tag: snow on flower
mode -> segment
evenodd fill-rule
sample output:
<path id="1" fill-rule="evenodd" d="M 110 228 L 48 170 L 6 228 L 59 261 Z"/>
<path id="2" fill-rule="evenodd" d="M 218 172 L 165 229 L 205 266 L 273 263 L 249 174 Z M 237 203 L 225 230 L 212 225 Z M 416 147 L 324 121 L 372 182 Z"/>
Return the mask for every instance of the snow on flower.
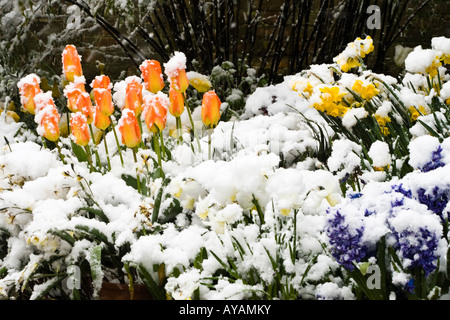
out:
<path id="1" fill-rule="evenodd" d="M 372 38 L 354 40 L 329 64 L 313 65 L 295 75 L 286 76 L 281 83 L 258 88 L 247 97 L 241 114 L 234 114 L 229 121 L 220 120 L 211 130 L 210 140 L 201 127 L 201 96 L 205 91 L 214 90 L 212 78 L 193 71 L 186 73 L 186 55 L 176 51 L 163 67 L 173 90 L 184 96 L 192 113 L 181 113 L 182 139 L 174 134 L 175 116 L 161 113 L 160 130 L 152 130 L 149 105 L 159 100 L 167 110 L 167 90 L 154 93 L 144 88 L 140 77 L 131 75 L 121 81 L 109 82 L 98 76 L 91 84 L 104 82 L 105 90 L 113 90 L 112 98 L 118 109 L 111 114 L 111 124 L 100 138 L 101 145 L 90 140 L 87 121 L 78 143 L 63 135 L 44 148 L 44 127 L 33 131 L 18 123 L 7 123 L 5 115 L 0 115 L 0 171 L 0 234 L 3 244 L 0 262 L 0 296 L 14 297 L 17 288 L 34 300 L 49 292 L 57 297 L 59 292 L 50 288 L 60 280 L 39 279 L 39 275 L 67 272 L 75 265 L 88 269 L 94 291 L 87 296 L 96 298 L 103 281 L 146 284 L 158 298 L 185 299 L 321 299 L 392 298 L 397 296 L 432 297 L 433 288 L 423 286 L 426 282 L 446 277 L 450 204 L 450 144 L 446 106 L 450 98 L 449 82 L 444 65 L 450 51 L 447 38 L 433 38 L 431 49 L 415 48 L 406 59 L 406 72 L 400 83 L 393 77 L 367 71 L 362 58 L 374 50 Z M 79 96 L 90 99 L 85 89 L 86 78 L 77 75 L 64 89 L 71 117 L 84 116 L 78 108 Z M 387 292 L 374 293 L 366 290 L 367 266 L 382 267 L 390 283 L 382 283 Z M 51 92 L 39 92 L 35 86 L 32 92 L 38 125 L 53 106 Z M 40 84 L 37 76 L 32 74 L 19 81 L 19 92 L 27 83 Z M 230 97 L 221 107 L 221 115 L 234 98 Z M 142 115 L 128 107 L 138 107 L 142 97 Z M 243 100 L 244 93 L 235 89 L 232 95 Z M 190 97 L 189 83 L 197 96 Z M 416 290 L 422 285 L 427 296 Z M 74 292 L 60 293 L 72 298 Z M 30 103 L 24 95 L 22 104 Z"/>

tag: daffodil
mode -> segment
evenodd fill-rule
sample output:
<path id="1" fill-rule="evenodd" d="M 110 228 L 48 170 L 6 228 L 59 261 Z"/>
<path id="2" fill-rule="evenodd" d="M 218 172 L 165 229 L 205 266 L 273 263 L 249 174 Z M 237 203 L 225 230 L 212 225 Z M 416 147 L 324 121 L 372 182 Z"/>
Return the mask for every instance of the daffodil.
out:
<path id="1" fill-rule="evenodd" d="M 356 79 L 352 87 L 352 90 L 360 95 L 362 99 L 366 100 L 370 100 L 371 99 L 375 96 L 379 94 L 380 91 L 377 88 L 373 83 L 364 83 L 361 79 Z"/>
<path id="2" fill-rule="evenodd" d="M 411 120 L 416 121 L 419 116 L 427 114 L 427 111 L 425 107 L 421 105 L 418 108 L 414 106 L 410 106 L 408 109 L 410 113 L 410 116 Z"/>
<path id="3" fill-rule="evenodd" d="M 386 126 L 386 123 L 391 122 L 391 118 L 388 116 L 386 116 L 384 117 L 377 114 L 375 114 L 375 118 L 380 127 L 382 126 Z"/>
<path id="4" fill-rule="evenodd" d="M 356 67 L 361 66 L 361 59 L 374 50 L 373 42 L 372 38 L 369 36 L 364 39 L 358 38 L 353 42 L 348 43 L 345 49 L 337 56 L 333 59 L 335 63 L 337 63 L 341 70 L 341 71 L 346 72 Z"/>
<path id="5" fill-rule="evenodd" d="M 347 112 L 348 108 L 345 104 L 342 103 L 343 97 L 348 94 L 346 92 L 342 92 L 338 86 L 325 86 L 320 88 L 320 101 L 313 104 L 314 108 L 319 111 L 324 112 L 334 117 L 341 117 Z"/>

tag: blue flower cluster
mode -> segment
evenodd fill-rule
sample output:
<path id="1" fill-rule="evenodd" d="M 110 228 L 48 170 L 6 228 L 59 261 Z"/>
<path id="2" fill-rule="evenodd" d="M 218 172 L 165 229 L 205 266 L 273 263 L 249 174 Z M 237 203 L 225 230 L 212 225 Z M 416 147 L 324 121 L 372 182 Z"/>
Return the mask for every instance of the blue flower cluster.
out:
<path id="1" fill-rule="evenodd" d="M 407 229 L 402 231 L 401 233 L 393 232 L 398 244 L 398 248 L 400 251 L 402 257 L 411 261 L 409 268 L 411 269 L 418 268 L 423 268 L 426 276 L 435 270 L 436 268 L 435 262 L 437 259 L 435 252 L 438 246 L 439 238 L 438 240 L 437 235 L 424 227 L 419 229 L 418 232 Z"/>
<path id="2" fill-rule="evenodd" d="M 348 223 L 346 223 L 345 218 L 337 209 L 328 221 L 328 227 L 326 231 L 329 241 L 332 246 L 331 252 L 336 261 L 347 269 L 351 271 L 355 269 L 353 262 L 360 262 L 367 255 L 367 247 L 362 243 L 361 239 L 364 231 L 364 227 L 355 229 L 350 227 Z M 326 213 L 330 214 L 330 210 Z"/>
<path id="3" fill-rule="evenodd" d="M 418 197 L 418 201 L 423 204 L 427 206 L 429 210 L 440 216 L 441 220 L 445 222 L 445 218 L 443 212 L 446 207 L 449 200 L 448 195 L 449 190 L 442 190 L 436 186 L 430 191 L 432 192 L 427 192 L 427 190 L 423 188 L 419 188 L 417 191 Z"/>
<path id="4" fill-rule="evenodd" d="M 432 154 L 431 160 L 427 163 L 421 168 L 419 169 L 423 172 L 428 172 L 437 168 L 442 167 L 446 164 L 443 162 L 442 161 L 443 155 L 442 157 L 442 152 L 443 150 L 441 146 L 438 146 L 437 150 L 433 151 Z"/>
<path id="5" fill-rule="evenodd" d="M 435 232 L 424 226 L 418 229 L 407 228 L 398 233 L 390 223 L 390 219 L 395 217 L 398 210 L 409 210 L 411 202 L 405 201 L 418 201 L 427 205 L 431 211 L 438 214 L 442 213 L 449 199 L 447 195 L 439 190 L 439 188 L 434 188 L 432 193 L 426 193 L 425 190 L 419 190 L 417 198 L 412 190 L 402 184 L 392 185 L 391 189 L 383 194 L 392 194 L 387 199 L 391 200 L 390 204 L 382 206 L 384 210 L 389 208 L 390 213 L 385 222 L 390 231 L 390 236 L 394 236 L 395 242 L 394 249 L 399 251 L 399 254 L 403 259 L 411 261 L 410 268 L 422 267 L 427 275 L 437 267 L 435 263 L 437 259 L 436 252 L 439 240 Z M 346 208 L 331 208 L 326 212 L 329 216 L 327 220 L 327 225 L 325 230 L 331 246 L 331 253 L 338 263 L 351 271 L 355 269 L 355 263 L 360 262 L 372 254 L 373 248 L 369 248 L 372 244 L 363 243 L 362 240 L 365 228 L 370 227 L 364 224 L 366 218 L 377 214 L 377 207 L 370 206 L 366 207 L 367 203 L 362 199 L 363 194 L 358 193 L 347 196 L 351 203 L 359 202 L 360 205 L 356 204 L 361 215 L 362 224 L 357 227 L 350 225 L 346 218 Z"/>

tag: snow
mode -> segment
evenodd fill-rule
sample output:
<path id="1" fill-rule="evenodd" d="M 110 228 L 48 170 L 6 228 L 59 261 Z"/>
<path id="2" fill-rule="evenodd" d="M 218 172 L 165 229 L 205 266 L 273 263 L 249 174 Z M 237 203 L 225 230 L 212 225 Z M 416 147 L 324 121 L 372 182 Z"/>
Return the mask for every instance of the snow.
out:
<path id="1" fill-rule="evenodd" d="M 186 57 L 184 53 L 183 52 L 175 51 L 173 55 L 168 62 L 163 64 L 164 68 L 164 72 L 167 76 L 170 79 L 178 76 L 179 70 L 186 69 Z"/>
<path id="2" fill-rule="evenodd" d="M 422 46 L 417 46 L 407 57 L 405 60 L 405 69 L 412 73 L 416 73 L 427 74 L 427 68 L 430 67 L 439 55 L 437 51 L 432 49 L 422 49 Z"/>
<path id="3" fill-rule="evenodd" d="M 447 52 L 447 40 L 434 38 L 433 49 L 416 48 L 406 59 L 407 72 L 401 84 L 394 78 L 366 71 L 359 75 L 345 74 L 336 83 L 333 71 L 334 65 L 314 65 L 301 73 L 285 77 L 281 83 L 256 89 L 246 100 L 242 115 L 218 124 L 211 134 L 212 159 L 208 158 L 208 137 L 201 127 L 200 110 L 197 106 L 192 110 L 201 150 L 186 125 L 191 125 L 186 113 L 182 119 L 185 132 L 182 143 L 171 137 L 175 119 L 169 117 L 162 139 L 172 155 L 162 160 L 163 176 L 156 176 L 156 153 L 149 144 L 139 149 L 135 163 L 132 150 L 117 145 L 112 130 L 105 137 L 113 169 L 92 170 L 87 161 L 79 161 L 70 151 L 70 137 L 61 137 L 57 144 L 63 149 L 67 162 L 63 163 L 56 148 L 51 150 L 42 146 L 39 140 L 18 123 L 7 123 L 4 115 L 0 115 L 0 132 L 11 144 L 0 140 L 1 229 L 11 234 L 5 245 L 8 253 L 0 260 L 0 265 L 8 268 L 8 274 L 0 280 L 0 294 L 6 295 L 10 288 L 21 285 L 45 259 L 50 259 L 57 253 L 64 257 L 53 264 L 61 270 L 86 258 L 98 276 L 94 284 L 97 291 L 103 279 L 120 281 L 114 271 L 96 264 L 94 251 L 100 248 L 107 255 L 111 249 L 120 263 L 145 268 L 156 283 L 165 275 L 164 289 L 172 299 L 192 299 L 196 291 L 204 299 L 247 299 L 266 296 L 262 293 L 282 275 L 282 281 L 291 284 L 301 298 L 330 299 L 355 299 L 353 282 L 349 281 L 327 230 L 338 224 L 338 212 L 342 217 L 341 231 L 368 250 L 364 262 L 355 260 L 355 268 L 362 263 L 377 264 L 377 257 L 370 256 L 383 238 L 397 253 L 404 269 L 424 260 L 429 268 L 437 267 L 438 258 L 441 270 L 445 270 L 448 245 L 441 218 L 449 214 L 450 158 L 450 138 L 433 137 L 420 122 L 412 126 L 407 158 L 397 159 L 386 139 L 374 141 L 368 148 L 335 133 L 311 103 L 320 97 L 314 94 L 326 86 L 351 87 L 356 80 L 375 84 L 380 90 L 379 104 L 374 114 L 383 118 L 392 116 L 395 106 L 380 81 L 397 85 L 395 92 L 406 107 L 425 108 L 420 120 L 436 129 L 435 118 L 445 119 L 445 113 L 428 108 L 432 96 L 445 100 L 450 98 L 449 80 L 439 90 L 424 92 L 426 69 L 435 61 L 438 51 Z M 126 85 L 132 81 L 142 81 L 138 76 L 131 76 L 111 84 L 114 101 L 123 115 L 134 116 L 133 112 L 124 108 Z M 342 118 L 343 127 L 350 131 L 362 120 L 372 115 L 363 105 L 348 110 Z M 371 40 L 366 39 L 349 46 L 341 57 L 347 59 L 370 52 Z M 164 67 L 169 77 L 186 67 L 186 56 L 177 51 Z M 319 144 L 312 128 L 320 128 L 331 141 L 326 159 L 318 160 Z M 426 229 L 429 234 L 426 243 L 411 257 L 398 244 L 418 245 L 418 235 Z M 392 273 L 392 283 L 400 288 L 409 282 L 410 273 L 396 271 Z M 391 169 L 402 161 L 413 169 L 401 177 L 392 176 Z M 146 105 L 158 98 L 167 102 L 167 95 L 162 92 L 155 94 L 142 90 Z M 46 92 L 37 97 L 38 110 L 44 110 L 52 93 Z M 107 154 L 104 145 L 90 143 L 105 165 Z M 30 297 L 36 298 L 52 281 L 34 287 Z M 207 80 L 203 75 L 190 72 L 187 78 Z M 145 188 L 142 194 L 137 191 L 137 175 Z M 346 179 L 359 179 L 352 190 Z M 230 99 L 242 98 L 242 92 L 234 91 Z M 159 220 L 151 220 L 159 205 Z M 225 276 L 237 272 L 243 279 Z M 419 259 L 424 252 L 430 254 L 427 259 Z M 35 76 L 28 76 L 21 83 L 29 82 Z M 119 150 L 124 158 L 124 165 L 119 161 Z M 144 128 L 143 136 L 149 138 L 149 132 Z M 81 76 L 75 83 L 86 83 Z"/>
<path id="4" fill-rule="evenodd" d="M 383 167 L 387 166 L 391 164 L 391 158 L 388 144 L 384 142 L 380 141 L 375 141 L 371 146 L 368 152 L 369 157 L 373 160 L 372 161 L 373 166 L 378 167 Z"/>

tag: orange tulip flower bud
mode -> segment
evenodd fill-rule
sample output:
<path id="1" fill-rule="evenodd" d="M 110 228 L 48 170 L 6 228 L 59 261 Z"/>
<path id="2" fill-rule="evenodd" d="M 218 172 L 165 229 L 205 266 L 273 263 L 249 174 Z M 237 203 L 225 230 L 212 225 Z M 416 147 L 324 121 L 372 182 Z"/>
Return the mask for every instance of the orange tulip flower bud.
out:
<path id="1" fill-rule="evenodd" d="M 78 110 L 82 112 L 86 117 L 88 125 L 92 123 L 94 119 L 94 110 L 90 96 L 87 92 L 82 92 L 79 96 L 77 104 Z"/>
<path id="2" fill-rule="evenodd" d="M 156 60 L 145 60 L 140 66 L 141 73 L 144 80 L 146 89 L 151 92 L 155 94 L 159 91 L 163 89 L 165 85 L 162 74 L 161 67 L 160 63 Z"/>
<path id="3" fill-rule="evenodd" d="M 96 105 L 95 109 L 94 120 L 94 124 L 97 128 L 101 130 L 105 130 L 111 123 L 109 116 L 101 112 L 101 107 L 98 105 Z"/>
<path id="4" fill-rule="evenodd" d="M 184 111 L 184 101 L 183 94 L 180 92 L 176 90 L 171 86 L 169 92 L 169 103 L 170 101 L 169 108 L 169 112 L 175 117 L 179 117 Z"/>
<path id="5" fill-rule="evenodd" d="M 181 69 L 176 77 L 171 79 L 171 83 L 173 84 L 175 90 L 176 90 L 180 92 L 185 92 L 189 86 L 189 82 L 185 69 Z"/>
<path id="6" fill-rule="evenodd" d="M 70 119 L 71 133 L 71 138 L 77 145 L 84 146 L 88 145 L 90 138 L 90 137 L 87 120 L 86 116 L 81 112 L 77 112 L 72 114 L 71 115 Z"/>
<path id="7" fill-rule="evenodd" d="M 164 64 L 165 72 L 170 81 L 171 85 L 176 91 L 181 92 L 185 92 L 189 85 L 189 81 L 186 72 L 186 56 L 181 52 L 175 52 L 174 56 L 166 63 Z"/>
<path id="8" fill-rule="evenodd" d="M 203 94 L 202 104 L 201 115 L 203 123 L 207 126 L 212 128 L 216 126 L 220 118 L 220 110 L 221 102 L 215 91 L 211 90 Z"/>
<path id="9" fill-rule="evenodd" d="M 40 78 L 34 74 L 30 74 L 20 80 L 17 85 L 18 86 L 21 98 L 21 102 L 24 108 L 31 114 L 35 115 L 35 110 L 36 106 L 34 100 L 34 96 L 42 91 L 39 86 L 40 82 Z"/>
<path id="10" fill-rule="evenodd" d="M 125 80 L 126 84 L 125 100 L 125 104 L 124 109 L 129 109 L 134 112 L 136 116 L 139 116 L 142 110 L 142 105 L 143 101 L 142 92 L 143 87 L 140 79 L 134 76 L 130 76 Z"/>
<path id="11" fill-rule="evenodd" d="M 55 107 L 51 107 L 50 108 L 46 108 L 40 111 L 40 113 L 44 113 L 43 114 L 41 121 L 41 127 L 44 131 L 43 136 L 47 139 L 51 141 L 56 141 L 59 139 L 60 133 L 59 126 L 60 116 L 56 108 Z"/>
<path id="12" fill-rule="evenodd" d="M 67 45 L 64 50 L 62 54 L 63 71 L 66 75 L 66 79 L 70 82 L 74 81 L 75 76 L 82 76 L 83 74 L 81 64 L 81 57 L 78 53 L 75 46 L 71 45 Z"/>
<path id="13" fill-rule="evenodd" d="M 169 106 L 169 99 L 166 94 L 160 92 L 155 95 L 148 96 L 144 99 L 143 110 L 142 114 L 145 120 L 147 126 L 150 131 L 156 133 L 156 132 L 164 130 L 166 124 L 167 114 L 167 110 Z"/>
<path id="14" fill-rule="evenodd" d="M 50 91 L 44 93 L 40 93 L 35 96 L 36 110 L 35 121 L 38 125 L 37 130 L 38 134 L 42 136 L 51 141 L 57 141 L 60 135 L 59 126 L 60 116 L 57 110 Z"/>
<path id="15" fill-rule="evenodd" d="M 122 113 L 122 117 L 120 119 L 118 124 L 119 130 L 122 136 L 122 143 L 130 148 L 134 148 L 140 143 L 141 139 L 141 134 L 139 126 L 135 114 L 132 110 L 128 109 L 123 109 Z"/>
<path id="16" fill-rule="evenodd" d="M 111 116 L 114 112 L 114 104 L 113 106 L 111 91 L 106 89 L 101 88 L 97 88 L 93 90 L 94 96 L 94 98 L 96 105 L 100 107 L 99 109 L 101 113 L 102 113 L 106 116 Z"/>
<path id="17" fill-rule="evenodd" d="M 98 77 L 97 75 L 93 81 L 92 80 L 91 87 L 94 89 L 106 89 L 110 90 L 112 89 L 112 85 L 109 77 L 105 75 L 99 75 Z"/>
<path id="18" fill-rule="evenodd" d="M 64 95 L 67 99 L 67 105 L 68 109 L 72 112 L 75 112 L 80 111 L 78 106 L 79 102 L 80 95 L 84 92 L 86 92 L 85 87 L 85 78 L 83 77 L 75 77 L 75 78 L 74 82 L 69 83 L 64 89 Z"/>

